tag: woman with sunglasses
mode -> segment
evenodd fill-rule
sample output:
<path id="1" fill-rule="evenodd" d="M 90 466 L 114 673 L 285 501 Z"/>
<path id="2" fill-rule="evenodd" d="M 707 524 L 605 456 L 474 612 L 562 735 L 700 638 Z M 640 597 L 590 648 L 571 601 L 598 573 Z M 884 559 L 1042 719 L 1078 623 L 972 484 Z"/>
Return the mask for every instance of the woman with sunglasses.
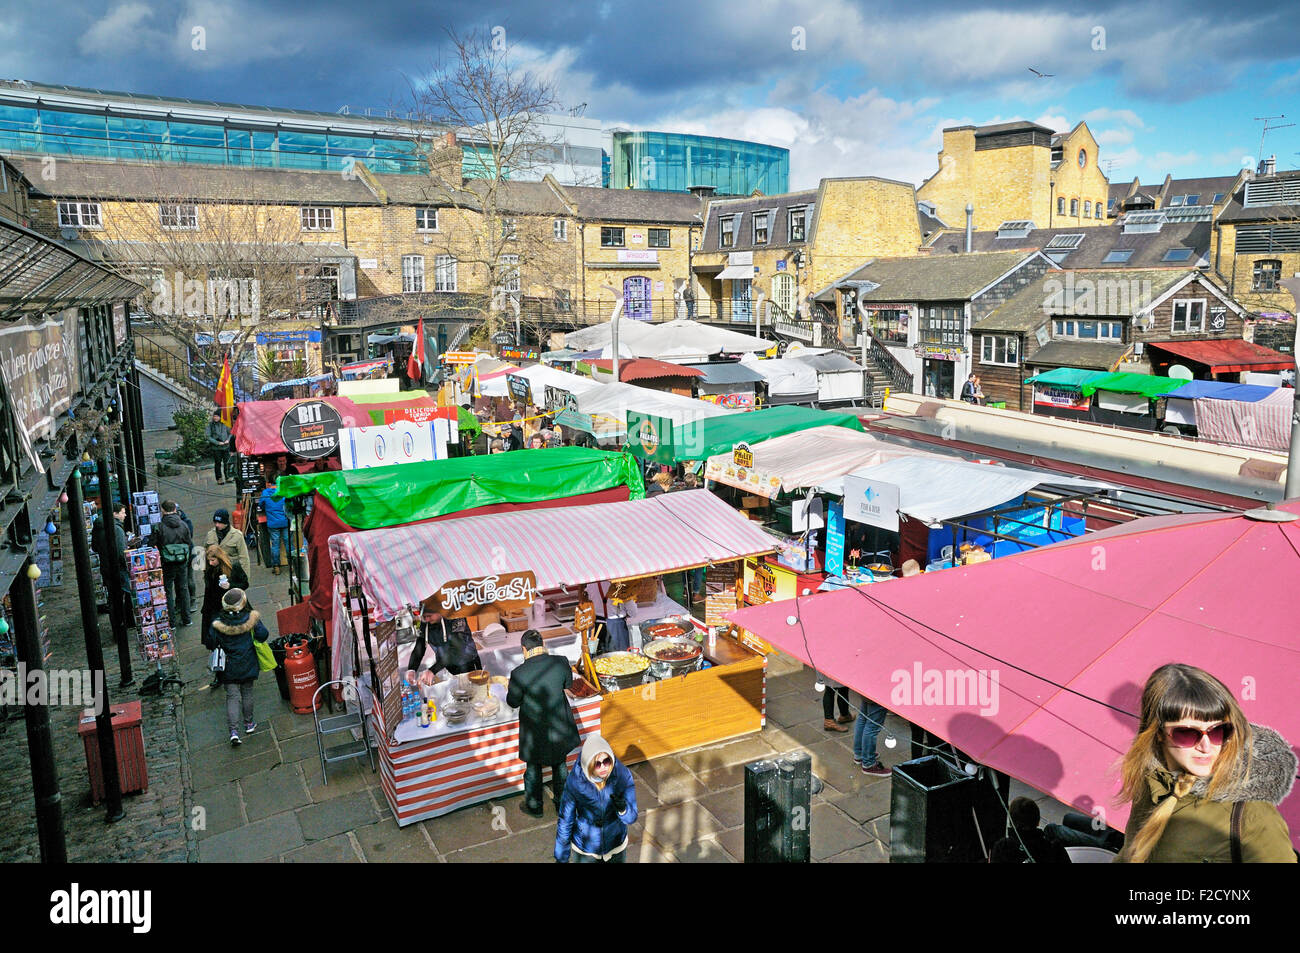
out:
<path id="1" fill-rule="evenodd" d="M 1274 729 L 1248 723 L 1230 690 L 1214 676 L 1188 664 L 1168 664 L 1151 673 L 1143 692 L 1138 736 L 1123 760 L 1121 799 L 1133 805 L 1119 862 L 1296 862 L 1287 826 L 1276 807 L 1290 791 L 1296 775 L 1297 757 Z"/>
<path id="2" fill-rule="evenodd" d="M 622 863 L 626 860 L 627 827 L 636 821 L 638 811 L 633 777 L 629 769 L 618 760 L 607 742 L 598 734 L 591 734 L 583 743 L 575 770 L 569 773 L 560 807 L 554 854 L 556 862 L 567 863 L 572 855 L 576 863 Z"/>

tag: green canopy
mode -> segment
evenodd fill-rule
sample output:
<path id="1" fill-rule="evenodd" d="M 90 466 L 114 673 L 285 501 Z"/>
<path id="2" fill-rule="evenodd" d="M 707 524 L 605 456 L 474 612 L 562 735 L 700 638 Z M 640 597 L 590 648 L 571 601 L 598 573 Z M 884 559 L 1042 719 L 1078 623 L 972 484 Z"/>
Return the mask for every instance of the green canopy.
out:
<path id="1" fill-rule="evenodd" d="M 358 404 L 374 404 L 378 403 L 391 404 L 403 404 L 421 401 L 430 400 L 428 393 L 424 391 L 397 392 L 347 395 L 349 399 Z"/>
<path id="2" fill-rule="evenodd" d="M 457 421 L 459 430 L 463 431 L 474 437 L 483 430 L 477 417 L 469 410 L 463 407 L 457 407 Z"/>
<path id="3" fill-rule="evenodd" d="M 1025 383 L 1031 383 L 1063 389 L 1078 390 L 1083 385 L 1099 378 L 1110 376 L 1109 372 L 1065 367 L 1060 367 L 1049 370 L 1026 379 Z"/>
<path id="4" fill-rule="evenodd" d="M 738 442 L 751 443 L 820 426 L 840 426 L 859 431 L 864 429 L 854 411 L 825 411 L 790 405 L 751 412 L 728 414 L 706 418 L 673 428 L 673 443 L 671 448 L 660 447 L 661 454 L 652 458 L 664 463 L 663 450 L 674 461 L 703 460 L 715 454 L 728 451 Z M 635 454 L 640 449 L 629 428 L 628 448 Z"/>
<path id="5" fill-rule="evenodd" d="M 1168 377 L 1131 373 L 1113 373 L 1085 383 L 1081 386 L 1082 393 L 1087 397 L 1099 390 L 1121 393 L 1141 394 L 1149 399 L 1156 399 L 1185 385 L 1187 381 Z"/>
<path id="6" fill-rule="evenodd" d="M 628 454 L 577 447 L 563 447 L 512 452 L 352 470 L 279 477 L 276 486 L 276 496 L 293 497 L 319 491 L 345 523 L 360 530 L 415 522 L 486 505 L 558 499 L 628 485 L 631 499 L 644 498 L 640 463 Z"/>

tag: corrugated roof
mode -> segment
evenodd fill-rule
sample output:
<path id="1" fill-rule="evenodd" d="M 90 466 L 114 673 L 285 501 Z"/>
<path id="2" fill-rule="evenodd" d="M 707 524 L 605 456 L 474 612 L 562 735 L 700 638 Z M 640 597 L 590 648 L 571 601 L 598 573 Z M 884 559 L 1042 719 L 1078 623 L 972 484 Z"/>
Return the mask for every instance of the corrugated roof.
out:
<path id="1" fill-rule="evenodd" d="M 703 372 L 699 369 L 649 358 L 621 359 L 619 369 L 619 379 L 624 382 L 680 377 L 704 377 Z M 608 373 L 612 373 L 612 359 L 593 359 L 585 362 Z"/>
<path id="2" fill-rule="evenodd" d="M 760 374 L 743 364 L 738 362 L 717 363 L 686 365 L 702 372 L 704 383 L 722 385 L 740 383 L 761 383 L 765 378 Z"/>

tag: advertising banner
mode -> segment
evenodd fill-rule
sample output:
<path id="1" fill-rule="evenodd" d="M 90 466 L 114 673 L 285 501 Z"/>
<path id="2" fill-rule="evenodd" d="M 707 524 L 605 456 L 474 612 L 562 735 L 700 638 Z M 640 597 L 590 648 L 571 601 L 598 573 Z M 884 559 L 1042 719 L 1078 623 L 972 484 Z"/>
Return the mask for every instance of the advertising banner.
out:
<path id="1" fill-rule="evenodd" d="M 446 458 L 446 420 L 434 420 L 421 423 L 398 421 L 387 425 L 357 428 L 344 428 L 340 433 L 340 453 L 342 470 L 350 470 Z M 443 434 L 439 433 L 438 424 L 443 424 Z"/>
<path id="2" fill-rule="evenodd" d="M 635 411 L 627 411 L 627 449 L 636 456 L 648 462 L 670 464 L 674 462 L 673 445 L 673 423 L 671 419 L 642 413 Z"/>
<path id="3" fill-rule="evenodd" d="M 899 528 L 898 510 L 900 505 L 900 488 L 896 485 L 849 474 L 844 477 L 844 491 L 843 514 L 846 519 L 897 532 Z"/>
<path id="4" fill-rule="evenodd" d="M 1086 411 L 1090 408 L 1091 398 L 1083 395 L 1080 391 L 1049 387 L 1035 386 L 1034 391 L 1034 402 L 1035 406 L 1041 406 L 1080 411 Z"/>
<path id="5" fill-rule="evenodd" d="M 19 322 L 0 331 L 0 367 L 13 407 L 13 414 L 27 442 L 54 434 L 56 418 L 68 410 L 73 397 L 80 388 L 80 371 L 76 352 L 77 318 L 75 309 L 68 309 L 57 318 L 36 322 Z M 39 471 L 45 472 L 38 459 L 33 459 Z"/>

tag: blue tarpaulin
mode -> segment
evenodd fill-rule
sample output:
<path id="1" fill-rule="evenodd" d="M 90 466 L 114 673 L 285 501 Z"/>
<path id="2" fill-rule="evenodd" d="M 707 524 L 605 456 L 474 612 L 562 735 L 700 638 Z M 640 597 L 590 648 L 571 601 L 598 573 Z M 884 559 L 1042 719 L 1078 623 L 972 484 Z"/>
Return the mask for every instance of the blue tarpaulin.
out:
<path id="1" fill-rule="evenodd" d="M 1254 403 L 1272 395 L 1278 388 L 1265 386 L 1216 381 L 1194 380 L 1177 389 L 1166 393 L 1166 397 L 1181 399 L 1207 399 L 1232 400 L 1249 403 Z"/>

